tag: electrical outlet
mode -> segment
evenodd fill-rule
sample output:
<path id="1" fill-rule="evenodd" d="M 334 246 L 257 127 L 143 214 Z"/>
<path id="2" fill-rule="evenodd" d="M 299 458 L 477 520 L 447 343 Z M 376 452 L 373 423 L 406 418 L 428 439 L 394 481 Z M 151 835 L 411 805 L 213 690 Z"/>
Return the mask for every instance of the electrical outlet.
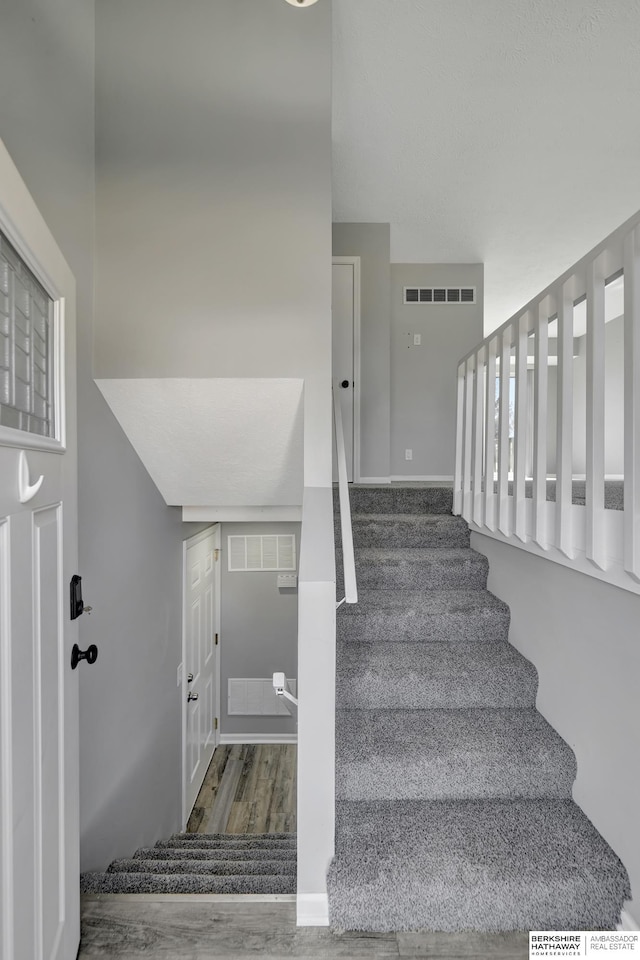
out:
<path id="1" fill-rule="evenodd" d="M 413 340 L 414 346 L 420 346 L 421 344 L 421 334 L 414 334 L 414 336 Z"/>
<path id="2" fill-rule="evenodd" d="M 412 449 L 406 449 L 405 452 L 405 460 L 410 462 L 413 458 L 413 453 Z"/>

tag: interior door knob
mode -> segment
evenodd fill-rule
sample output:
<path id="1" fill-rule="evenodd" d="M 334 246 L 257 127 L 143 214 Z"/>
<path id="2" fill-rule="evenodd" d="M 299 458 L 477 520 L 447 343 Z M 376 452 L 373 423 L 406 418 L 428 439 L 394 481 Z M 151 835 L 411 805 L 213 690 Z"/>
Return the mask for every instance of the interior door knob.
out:
<path id="1" fill-rule="evenodd" d="M 189 692 L 187 700 L 189 702 L 193 701 L 197 701 L 199 699 L 199 695 L 200 694 L 196 693 Z"/>
<path id="2" fill-rule="evenodd" d="M 345 379 L 341 383 L 341 387 L 344 389 L 348 388 L 350 385 L 350 381 Z"/>
<path id="3" fill-rule="evenodd" d="M 98 657 L 98 650 L 97 646 L 93 644 L 88 647 L 86 651 L 81 651 L 77 644 L 74 644 L 72 649 L 71 660 L 71 667 L 74 671 L 82 660 L 84 660 L 90 665 L 94 664 Z"/>

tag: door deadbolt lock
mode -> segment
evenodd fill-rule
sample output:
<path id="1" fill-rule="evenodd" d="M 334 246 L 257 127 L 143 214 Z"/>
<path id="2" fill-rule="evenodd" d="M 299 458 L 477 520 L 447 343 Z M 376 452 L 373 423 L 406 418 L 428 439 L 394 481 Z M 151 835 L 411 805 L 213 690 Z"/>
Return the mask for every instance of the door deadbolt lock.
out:
<path id="1" fill-rule="evenodd" d="M 350 385 L 350 381 L 345 379 L 346 380 L 341 381 L 341 387 L 344 389 L 348 388 Z"/>
<path id="2" fill-rule="evenodd" d="M 200 694 L 196 693 L 189 692 L 187 699 L 188 702 L 195 701 L 199 700 L 199 695 Z"/>
<path id="3" fill-rule="evenodd" d="M 187 682 L 189 683 L 193 682 L 194 677 L 193 673 L 189 672 L 187 676 Z"/>

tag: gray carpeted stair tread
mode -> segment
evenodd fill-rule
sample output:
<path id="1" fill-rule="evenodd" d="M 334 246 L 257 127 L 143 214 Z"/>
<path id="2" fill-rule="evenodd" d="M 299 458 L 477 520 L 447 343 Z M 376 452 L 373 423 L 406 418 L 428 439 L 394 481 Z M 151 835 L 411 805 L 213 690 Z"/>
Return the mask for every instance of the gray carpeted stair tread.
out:
<path id="1" fill-rule="evenodd" d="M 385 513 L 452 514 L 453 500 L 453 487 L 442 486 L 420 485 L 409 487 L 399 487 L 388 485 L 371 485 L 361 486 L 350 483 L 349 490 L 350 505 L 352 513 L 371 513 L 378 514 Z M 334 504 L 338 504 L 338 491 L 334 486 Z"/>
<path id="2" fill-rule="evenodd" d="M 251 875 L 225 876 L 189 874 L 116 873 L 89 873 L 81 874 L 81 893 L 118 893 L 122 894 L 149 893 L 167 894 L 180 893 L 250 894 L 296 894 L 296 878 L 292 875 Z"/>
<path id="3" fill-rule="evenodd" d="M 337 634 L 340 641 L 433 641 L 507 641 L 510 618 L 509 606 L 486 590 L 439 590 L 421 591 L 399 590 L 393 591 L 362 588 L 359 583 L 358 604 L 341 606 L 337 614 Z"/>
<path id="4" fill-rule="evenodd" d="M 364 589 L 457 589 L 486 589 L 488 562 L 486 556 L 468 548 L 440 548 L 426 549 L 404 548 L 369 548 L 359 548 L 356 553 L 355 562 L 358 587 Z M 336 550 L 337 567 L 342 567 L 341 550 Z"/>
<path id="5" fill-rule="evenodd" d="M 422 929 L 443 931 L 564 930 L 616 929 L 623 901 L 630 896 L 629 882 L 623 865 L 579 808 L 570 800 L 529 800 L 446 802 L 336 803 L 336 854 L 328 875 L 330 921 L 333 927 L 352 930 L 379 931 Z"/>
<path id="6" fill-rule="evenodd" d="M 371 710 L 338 710 L 336 714 L 336 794 L 340 799 L 355 800 L 411 799 L 466 799 L 536 797 L 569 798 L 576 771 L 575 756 L 570 748 L 535 709 L 497 709 Z"/>
<path id="7" fill-rule="evenodd" d="M 162 860 L 152 859 L 144 860 L 136 858 L 113 860 L 108 869 L 108 873 L 133 873 L 200 874 L 235 875 L 275 875 L 296 874 L 297 867 L 296 859 L 284 860 L 247 860 L 199 859 L 166 859 Z"/>
<path id="8" fill-rule="evenodd" d="M 148 860 L 169 860 L 173 859 L 190 860 L 243 861 L 257 861 L 276 860 L 296 862 L 296 849 L 289 847 L 282 849 L 270 847 L 259 849 L 237 849 L 226 846 L 222 848 L 208 847 L 197 847 L 190 849 L 186 845 L 178 848 L 166 847 L 142 848 L 133 853 L 133 859 Z"/>
<path id="9" fill-rule="evenodd" d="M 399 546 L 432 548 L 443 547 L 469 547 L 470 531 L 465 521 L 460 517 L 432 514 L 352 514 L 353 539 L 356 547 L 376 546 L 383 547 Z M 341 532 L 338 517 L 335 523 L 336 543 L 340 543 Z"/>
<path id="10" fill-rule="evenodd" d="M 199 847 L 203 849 L 209 848 L 263 849 L 271 847 L 275 849 L 296 848 L 296 834 L 258 834 L 252 835 L 244 834 L 240 835 L 228 834 L 194 834 L 174 834 L 168 840 L 160 841 L 156 844 L 156 848 L 169 847 L 178 848 L 182 846 L 186 846 L 193 849 Z"/>
<path id="11" fill-rule="evenodd" d="M 509 644 L 483 643 L 423 643 L 378 642 L 340 644 L 337 656 L 337 699 L 342 709 L 374 709 L 395 708 L 414 709 L 476 707 L 531 708 L 535 706 L 537 687 L 537 672 L 534 666 Z"/>

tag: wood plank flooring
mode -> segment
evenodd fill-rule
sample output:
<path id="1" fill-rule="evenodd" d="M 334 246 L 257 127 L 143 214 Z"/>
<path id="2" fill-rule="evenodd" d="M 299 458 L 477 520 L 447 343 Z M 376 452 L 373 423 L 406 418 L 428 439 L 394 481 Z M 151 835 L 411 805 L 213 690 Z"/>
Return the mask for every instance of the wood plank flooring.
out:
<path id="1" fill-rule="evenodd" d="M 271 744 L 267 745 L 219 745 L 216 749 L 187 826 L 187 832 L 204 834 L 217 833 L 239 834 L 244 833 L 294 833 L 296 829 L 296 778 L 297 746 L 293 744 Z"/>
<path id="2" fill-rule="evenodd" d="M 213 960 L 217 958 L 236 960 L 260 957 L 306 960 L 325 958 L 430 958 L 434 960 L 524 960 L 528 957 L 528 933 L 483 934 L 403 933 L 333 933 L 327 928 L 295 926 L 296 904 L 282 903 L 156 902 L 115 899 L 84 898 L 82 906 L 82 941 L 78 960 L 100 957 L 116 960 L 170 960 Z"/>

